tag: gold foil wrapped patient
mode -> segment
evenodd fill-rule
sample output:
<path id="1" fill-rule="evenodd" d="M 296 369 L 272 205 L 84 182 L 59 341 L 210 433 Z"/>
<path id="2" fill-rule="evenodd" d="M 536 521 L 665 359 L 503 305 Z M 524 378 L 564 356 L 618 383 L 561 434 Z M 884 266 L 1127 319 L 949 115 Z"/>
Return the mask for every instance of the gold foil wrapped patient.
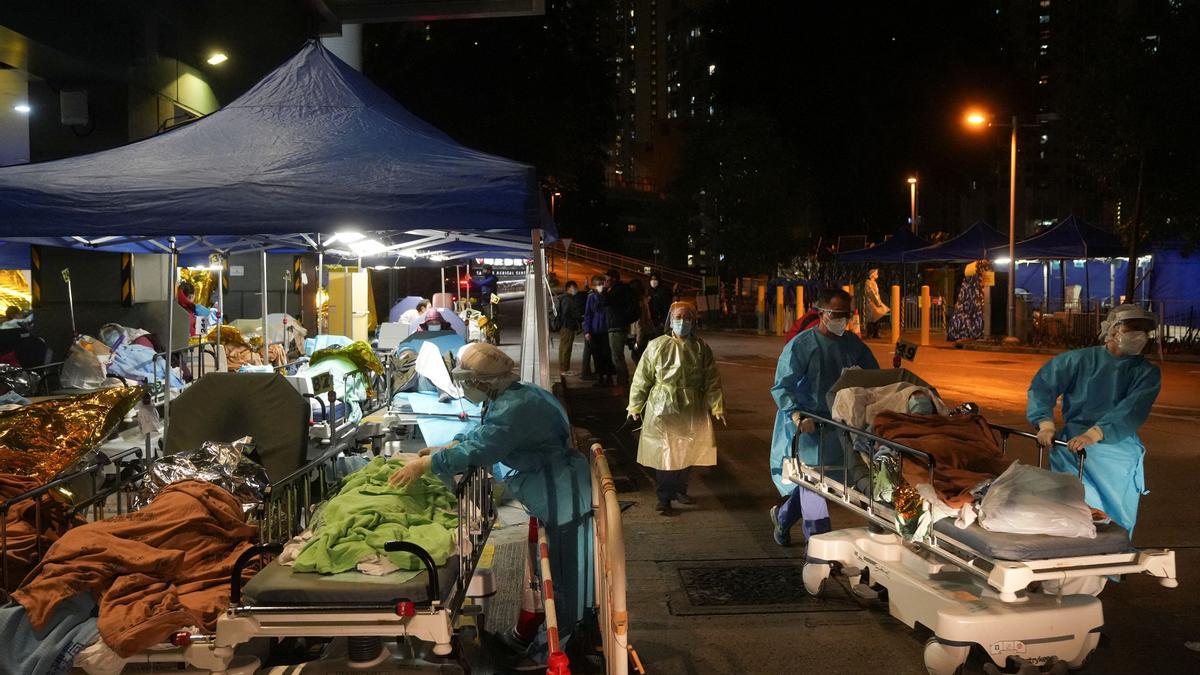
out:
<path id="1" fill-rule="evenodd" d="M 11 411 L 0 412 L 0 473 L 9 473 L 47 481 L 77 461 L 82 455 L 100 445 L 144 395 L 143 387 L 113 387 L 90 393 L 33 403 Z"/>

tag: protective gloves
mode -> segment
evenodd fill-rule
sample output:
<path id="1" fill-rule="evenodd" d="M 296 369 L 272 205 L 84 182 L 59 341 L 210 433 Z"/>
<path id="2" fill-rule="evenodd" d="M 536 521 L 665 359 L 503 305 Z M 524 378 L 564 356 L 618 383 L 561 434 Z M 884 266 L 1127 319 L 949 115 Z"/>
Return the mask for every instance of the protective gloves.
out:
<path id="1" fill-rule="evenodd" d="M 407 487 L 413 483 L 430 470 L 431 466 L 431 457 L 427 455 L 425 456 L 420 456 L 416 459 L 409 462 L 396 471 L 389 478 L 389 483 L 394 486 Z"/>
<path id="2" fill-rule="evenodd" d="M 1077 452 L 1093 444 L 1103 440 L 1103 432 L 1097 427 L 1094 426 L 1083 433 L 1069 440 L 1067 444 L 1068 448 L 1073 452 Z"/>
<path id="3" fill-rule="evenodd" d="M 1044 420 L 1039 423 L 1037 434 L 1037 442 L 1043 447 L 1049 448 L 1053 445 L 1053 441 L 1056 435 L 1056 430 L 1054 422 L 1049 420 Z"/>

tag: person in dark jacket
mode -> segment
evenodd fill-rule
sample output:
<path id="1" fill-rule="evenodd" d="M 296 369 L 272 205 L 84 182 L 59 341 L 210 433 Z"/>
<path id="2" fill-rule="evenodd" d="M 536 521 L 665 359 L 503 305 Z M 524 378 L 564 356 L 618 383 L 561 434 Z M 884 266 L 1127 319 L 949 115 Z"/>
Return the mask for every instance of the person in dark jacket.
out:
<path id="1" fill-rule="evenodd" d="M 585 307 L 583 326 L 585 341 L 585 360 L 588 350 L 595 363 L 596 386 L 611 386 L 613 375 L 612 359 L 609 353 L 608 326 L 604 306 L 604 277 L 596 276 L 593 280 L 593 292 L 588 295 Z"/>
<path id="2" fill-rule="evenodd" d="M 471 279 L 471 283 L 478 289 L 479 297 L 479 308 L 491 319 L 494 311 L 491 302 L 491 297 L 497 290 L 498 279 L 490 265 L 486 265 L 481 270 L 479 274 Z"/>
<path id="3" fill-rule="evenodd" d="M 625 350 L 628 340 L 630 325 L 638 320 L 639 312 L 634 291 L 626 284 L 621 282 L 619 271 L 614 268 L 606 272 L 602 297 L 608 338 L 609 352 L 618 386 L 627 386 L 629 382 L 629 372 L 625 357 Z"/>
<path id="4" fill-rule="evenodd" d="M 650 276 L 649 306 L 651 318 L 657 330 L 664 331 L 668 317 L 670 305 L 675 301 L 672 290 L 662 284 L 659 276 L 656 272 Z"/>
<path id="5" fill-rule="evenodd" d="M 576 336 L 582 329 L 585 306 L 582 298 L 578 293 L 578 284 L 574 281 L 567 281 L 564 292 L 558 299 L 557 312 L 559 324 L 559 355 L 560 373 L 564 375 L 575 375 L 571 368 L 571 364 L 574 341 Z"/>

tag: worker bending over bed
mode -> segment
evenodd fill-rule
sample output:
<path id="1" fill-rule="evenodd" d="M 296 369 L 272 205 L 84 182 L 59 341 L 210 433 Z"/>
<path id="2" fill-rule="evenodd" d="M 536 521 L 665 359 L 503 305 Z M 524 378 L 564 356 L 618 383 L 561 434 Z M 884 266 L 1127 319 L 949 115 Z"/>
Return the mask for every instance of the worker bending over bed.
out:
<path id="1" fill-rule="evenodd" d="M 534 385 L 517 381 L 514 361 L 494 345 L 473 342 L 462 349 L 453 377 L 462 386 L 466 399 L 483 405 L 481 425 L 466 434 L 459 435 L 451 445 L 424 449 L 421 456 L 394 473 L 390 481 L 405 487 L 430 470 L 452 487 L 454 476 L 474 467 L 490 467 L 500 462 L 513 471 L 506 480 L 515 497 L 544 524 L 547 533 L 560 638 L 564 645 L 572 630 L 584 620 L 593 602 L 593 569 L 591 505 L 592 496 L 589 466 L 583 455 L 571 446 L 569 423 L 565 411 L 551 393 Z M 544 637 L 539 637 L 530 656 L 546 659 Z"/>
<path id="2" fill-rule="evenodd" d="M 1102 324 L 1103 345 L 1070 351 L 1054 357 L 1037 372 L 1028 390 L 1027 418 L 1038 430 L 1038 440 L 1044 446 L 1050 446 L 1054 438 L 1066 440 L 1068 448 L 1054 446 L 1050 454 L 1051 470 L 1075 474 L 1079 469 L 1073 452 L 1086 448 L 1084 471 L 1085 500 L 1089 505 L 1103 511 L 1132 536 L 1141 494 L 1145 494 L 1143 467 L 1145 449 L 1136 432 L 1145 421 L 1160 390 L 1161 376 L 1159 369 L 1141 356 L 1157 323 L 1153 314 L 1135 305 L 1124 304 L 1112 309 Z M 1060 395 L 1065 426 L 1060 432 L 1054 423 L 1054 407 Z"/>
<path id="3" fill-rule="evenodd" d="M 801 332 L 786 344 L 778 361 L 772 395 L 778 407 L 771 446 L 771 474 L 778 490 L 787 500 L 770 510 L 776 544 L 790 546 L 790 529 L 802 519 L 805 538 L 831 530 L 827 502 L 810 490 L 782 482 L 783 462 L 790 453 L 792 439 L 797 430 L 802 434 L 799 445 L 800 459 L 808 465 L 842 463 L 842 450 L 836 433 L 831 430 L 821 435 L 807 413 L 830 417 L 830 408 L 825 397 L 844 369 L 852 367 L 878 369 L 878 363 L 866 345 L 857 336 L 846 331 L 852 312 L 851 296 L 844 291 L 827 289 L 819 293 L 816 305 L 821 315 L 818 326 Z"/>

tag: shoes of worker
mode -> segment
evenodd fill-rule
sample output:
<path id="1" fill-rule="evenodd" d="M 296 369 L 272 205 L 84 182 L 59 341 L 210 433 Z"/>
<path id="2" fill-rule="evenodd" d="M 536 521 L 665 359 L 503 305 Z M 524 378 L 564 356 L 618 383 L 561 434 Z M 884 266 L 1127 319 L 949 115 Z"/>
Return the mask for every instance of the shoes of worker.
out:
<path id="1" fill-rule="evenodd" d="M 676 493 L 672 499 L 682 505 L 689 506 L 694 505 L 695 501 L 687 495 L 680 493 Z"/>
<path id="2" fill-rule="evenodd" d="M 665 514 L 669 512 L 671 508 L 670 500 L 659 500 L 655 506 L 655 510 L 660 513 Z"/>
<path id="3" fill-rule="evenodd" d="M 783 547 L 791 546 L 790 532 L 782 526 L 779 521 L 778 514 L 779 506 L 777 505 L 770 508 L 770 518 L 773 525 L 773 538 L 776 544 Z"/>

